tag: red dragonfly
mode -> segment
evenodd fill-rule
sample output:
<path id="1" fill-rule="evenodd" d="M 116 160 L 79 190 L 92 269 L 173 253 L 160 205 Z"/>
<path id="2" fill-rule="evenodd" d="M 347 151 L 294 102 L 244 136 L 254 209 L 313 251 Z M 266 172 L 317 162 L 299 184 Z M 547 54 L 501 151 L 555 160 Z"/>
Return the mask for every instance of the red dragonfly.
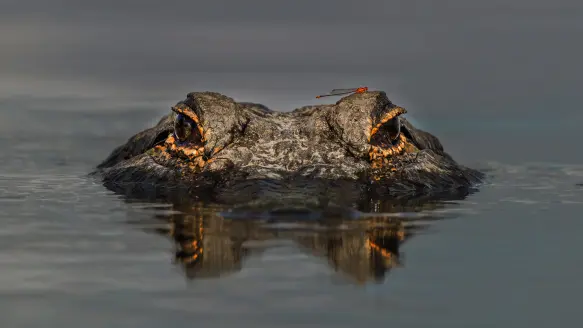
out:
<path id="1" fill-rule="evenodd" d="M 316 98 L 320 98 L 330 96 L 334 96 L 347 94 L 354 93 L 363 93 L 367 91 L 368 91 L 368 87 L 358 87 L 360 88 L 340 89 L 333 89 L 330 93 L 316 96 Z"/>

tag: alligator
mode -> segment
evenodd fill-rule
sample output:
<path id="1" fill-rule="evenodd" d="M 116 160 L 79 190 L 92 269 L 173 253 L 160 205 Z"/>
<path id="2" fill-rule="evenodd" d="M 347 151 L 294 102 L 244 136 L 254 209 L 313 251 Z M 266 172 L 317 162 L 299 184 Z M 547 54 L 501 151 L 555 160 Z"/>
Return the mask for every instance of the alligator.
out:
<path id="1" fill-rule="evenodd" d="M 99 175 L 105 187 L 133 198 L 162 199 L 199 201 L 236 206 L 269 206 L 273 208 L 302 208 L 361 207 L 375 199 L 423 197 L 427 195 L 465 193 L 476 188 L 485 179 L 482 172 L 457 163 L 445 150 L 437 137 L 416 127 L 405 118 L 407 110 L 393 103 L 383 91 L 370 91 L 348 95 L 331 104 L 305 106 L 289 112 L 277 112 L 257 103 L 239 102 L 223 94 L 208 91 L 188 93 L 185 100 L 179 102 L 154 126 L 137 133 L 117 148 L 99 165 L 94 173 Z"/>

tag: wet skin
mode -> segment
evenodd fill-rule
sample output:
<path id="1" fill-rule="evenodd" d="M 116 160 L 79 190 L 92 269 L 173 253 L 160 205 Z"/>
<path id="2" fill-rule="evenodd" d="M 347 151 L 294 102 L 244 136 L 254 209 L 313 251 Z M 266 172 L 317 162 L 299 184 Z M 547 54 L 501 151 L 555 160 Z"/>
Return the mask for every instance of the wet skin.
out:
<path id="1" fill-rule="evenodd" d="M 99 165 L 96 172 L 108 188 L 132 197 L 153 199 L 200 200 L 229 205 L 297 208 L 362 207 L 373 199 L 418 197 L 422 195 L 457 193 L 474 188 L 483 178 L 483 173 L 459 164 L 445 152 L 439 140 L 429 133 L 415 128 L 404 116 L 406 110 L 392 103 L 383 91 L 348 95 L 334 104 L 307 106 L 288 112 L 275 112 L 259 104 L 239 103 L 226 96 L 211 92 L 195 92 L 188 94 L 185 100 L 177 103 L 155 126 L 138 133 L 113 151 L 110 156 Z"/>

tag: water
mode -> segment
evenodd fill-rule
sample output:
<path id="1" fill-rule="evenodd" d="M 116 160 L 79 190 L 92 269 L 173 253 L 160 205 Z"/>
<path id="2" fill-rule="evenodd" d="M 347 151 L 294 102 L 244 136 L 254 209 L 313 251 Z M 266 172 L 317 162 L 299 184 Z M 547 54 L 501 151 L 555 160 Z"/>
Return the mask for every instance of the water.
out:
<path id="1" fill-rule="evenodd" d="M 583 262 L 578 255 L 583 199 L 583 164 L 481 162 L 479 167 L 488 170 L 489 182 L 478 192 L 463 200 L 431 205 L 405 214 L 399 208 L 391 217 L 384 230 L 390 236 L 405 228 L 413 234 L 401 246 L 392 248 L 396 252 L 378 281 L 369 272 L 366 256 L 360 256 L 335 269 L 333 251 L 350 252 L 349 245 L 326 251 L 329 241 L 362 244 L 369 219 L 333 224 L 325 229 L 312 223 L 281 223 L 230 217 L 211 211 L 209 215 L 197 208 L 175 208 L 167 204 L 150 204 L 125 200 L 107 190 L 85 175 L 116 145 L 133 131 L 152 122 L 162 111 L 154 110 L 138 115 L 133 110 L 85 113 L 33 108 L 34 102 L 21 100 L 5 118 L 1 141 L 3 150 L 0 201 L 2 205 L 0 237 L 0 262 L 4 271 L 0 278 L 1 312 L 9 326 L 74 326 L 80 321 L 90 327 L 139 325 L 151 328 L 166 324 L 185 327 L 194 321 L 212 326 L 232 325 L 265 326 L 298 324 L 352 326 L 362 323 L 393 323 L 399 326 L 551 326 L 557 318 L 577 320 Z M 186 263 L 193 252 L 180 255 L 180 250 L 196 240 L 195 227 L 204 221 L 206 242 L 228 260 L 207 267 L 190 269 Z"/>
<path id="2" fill-rule="evenodd" d="M 8 11 L 0 37 L 4 46 L 0 99 L 0 310 L 4 327 L 157 327 L 161 326 L 250 327 L 393 325 L 399 327 L 553 327 L 559 321 L 568 326 L 578 326 L 583 262 L 578 250 L 583 246 L 579 233 L 583 228 L 583 156 L 580 150 L 581 66 L 579 62 L 582 5 L 572 2 L 513 1 L 504 4 L 450 1 L 446 7 L 392 5 L 369 13 L 341 5 L 336 15 L 300 1 L 291 8 L 261 7 L 273 14 L 249 11 L 245 17 L 230 16 L 209 4 L 191 25 L 172 14 L 194 12 L 183 7 L 144 5 L 139 15 L 129 15 L 135 8 L 42 7 L 32 12 L 9 1 Z M 192 90 L 217 90 L 243 101 L 258 101 L 284 111 L 313 102 L 315 94 L 355 84 L 368 84 L 369 88 L 387 90 L 392 100 L 408 109 L 411 120 L 439 137 L 449 152 L 460 162 L 489 172 L 488 183 L 466 198 L 408 208 L 393 208 L 390 215 L 324 222 L 235 217 L 227 212 L 128 200 L 105 189 L 86 175 L 114 148 L 136 132 L 154 123 L 170 106 Z M 198 266 L 188 264 L 201 247 L 210 260 Z M 367 42 L 381 36 L 388 39 L 387 46 Z M 376 245 L 390 251 L 367 256 Z M 369 45 L 368 60 L 355 58 Z M 353 47 L 346 46 L 345 38 L 358 36 Z M 304 10 L 306 15 L 286 16 L 292 10 Z M 290 32 L 284 43 L 277 34 L 284 31 Z M 211 19 L 224 19 L 220 29 Z M 322 59 L 334 52 L 334 61 Z M 345 35 L 330 34 L 339 28 Z M 243 47 L 247 36 L 252 46 Z"/>

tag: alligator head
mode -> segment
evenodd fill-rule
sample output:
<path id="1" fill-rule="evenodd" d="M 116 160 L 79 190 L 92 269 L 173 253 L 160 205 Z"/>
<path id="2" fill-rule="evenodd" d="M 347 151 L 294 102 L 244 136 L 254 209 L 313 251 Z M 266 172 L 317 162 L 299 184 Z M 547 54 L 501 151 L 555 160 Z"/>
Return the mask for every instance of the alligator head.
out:
<path id="1" fill-rule="evenodd" d="M 138 133 L 112 152 L 108 158 L 97 167 L 106 187 L 132 196 L 147 197 L 165 197 L 172 195 L 190 199 L 205 199 L 224 204 L 295 204 L 320 206 L 327 204 L 347 206 L 371 199 L 372 195 L 391 197 L 405 197 L 436 193 L 458 192 L 472 187 L 483 178 L 482 173 L 459 164 L 446 153 L 438 139 L 429 133 L 416 128 L 404 118 L 405 109 L 392 103 L 383 91 L 348 95 L 334 104 L 301 107 L 291 112 L 275 112 L 259 104 L 239 103 L 226 96 L 211 92 L 194 92 L 178 103 L 153 127 Z"/>

